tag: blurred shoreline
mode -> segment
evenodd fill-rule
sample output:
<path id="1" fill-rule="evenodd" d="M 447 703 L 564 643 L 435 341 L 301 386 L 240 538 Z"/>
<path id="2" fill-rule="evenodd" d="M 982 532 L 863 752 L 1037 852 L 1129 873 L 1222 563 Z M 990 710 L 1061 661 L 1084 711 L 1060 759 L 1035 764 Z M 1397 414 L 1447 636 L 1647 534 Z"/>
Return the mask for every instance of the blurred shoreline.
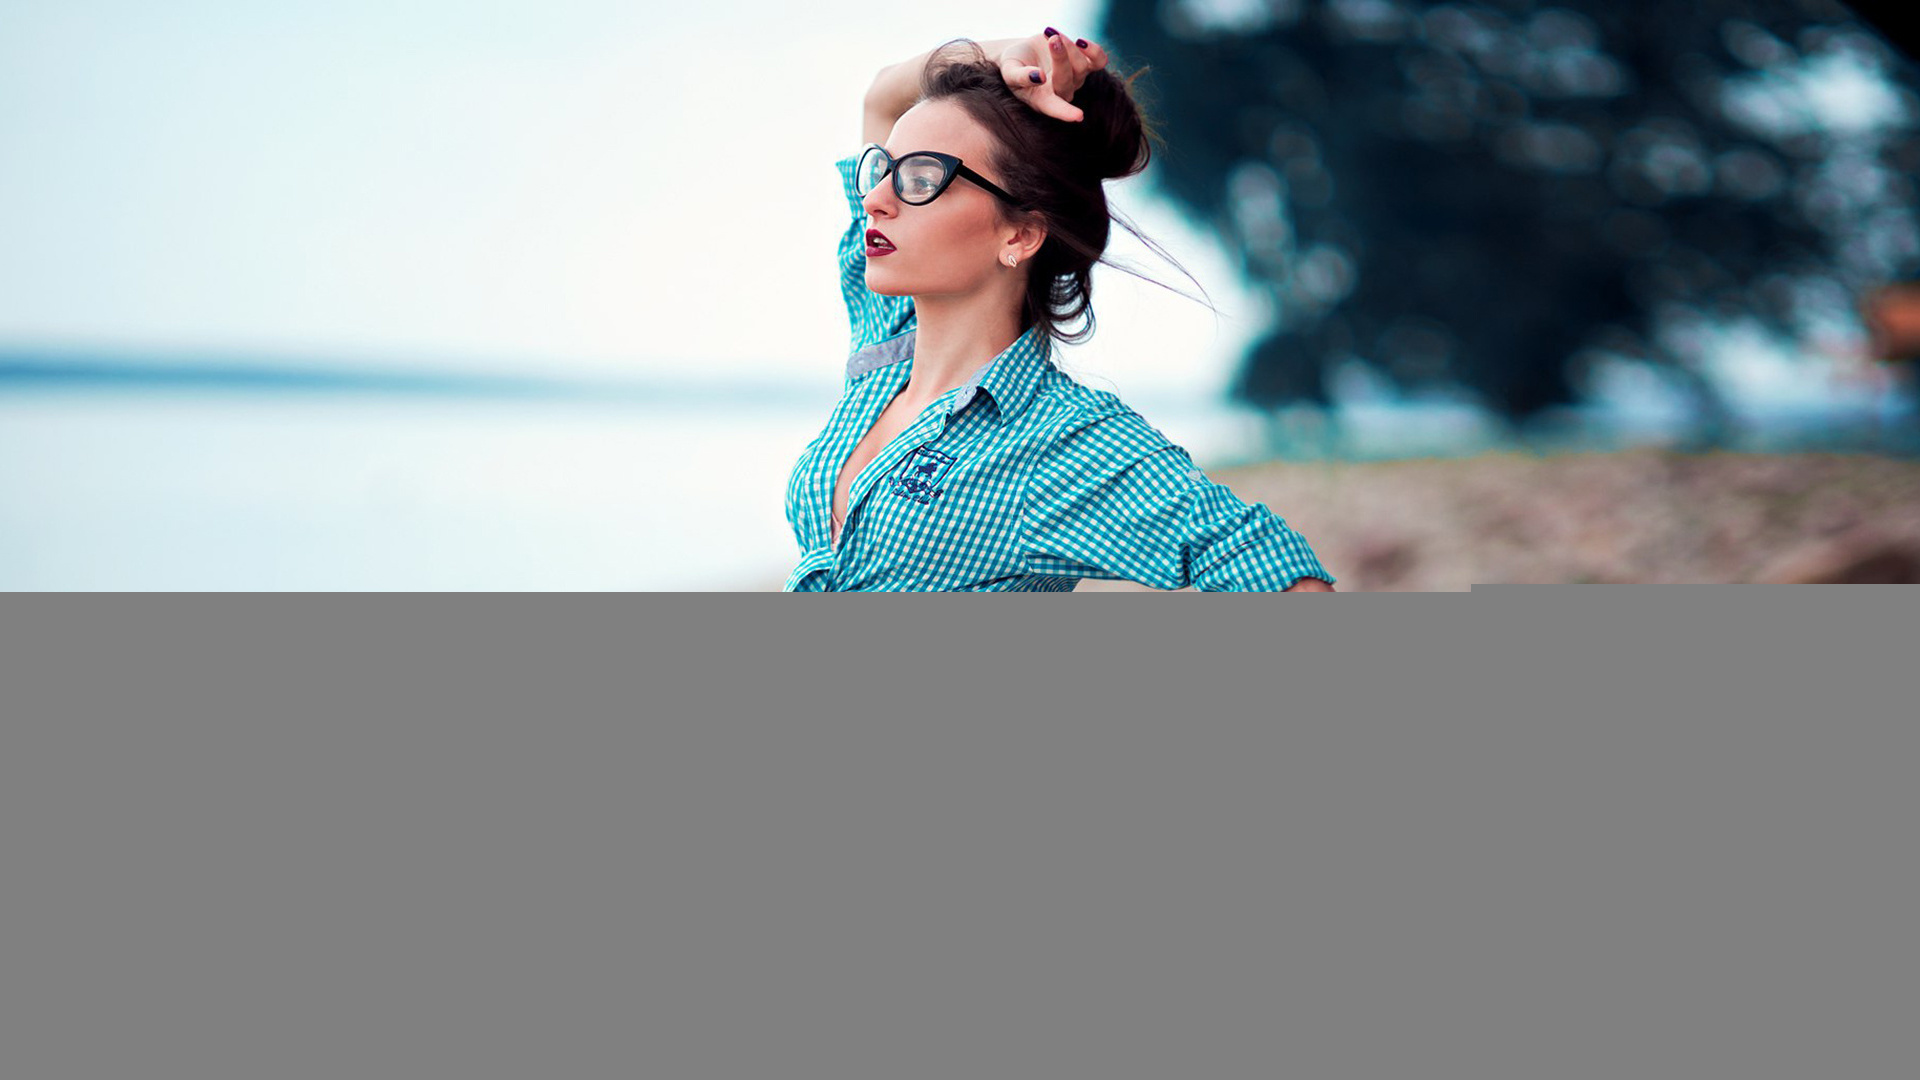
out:
<path id="1" fill-rule="evenodd" d="M 783 504 L 793 462 L 832 410 L 830 385 L 805 400 L 774 393 L 733 401 L 715 384 L 658 394 L 527 393 L 520 385 L 456 392 L 437 386 L 285 390 L 276 384 L 109 389 L 68 382 L 0 393 L 0 588 L 19 590 L 777 590 L 797 558 Z M 1197 396 L 1127 394 L 1144 417 L 1247 500 L 1266 502 L 1312 541 L 1344 588 L 1456 589 L 1494 580 L 1745 580 L 1758 571 L 1747 554 L 1669 564 L 1640 551 L 1547 565 L 1525 544 L 1507 552 L 1501 530 L 1556 536 L 1539 522 L 1446 524 L 1509 487 L 1542 506 L 1537 515 L 1595 522 L 1584 490 L 1616 491 L 1608 469 L 1575 467 L 1583 456 L 1625 462 L 1612 471 L 1645 474 L 1633 446 L 1696 447 L 1703 435 L 1673 403 L 1627 395 L 1509 429 L 1468 400 L 1380 400 L 1267 412 Z M 1749 395 L 1714 438 L 1731 453 L 1798 461 L 1810 452 L 1920 461 L 1920 428 L 1904 394 L 1854 392 L 1814 383 L 1794 395 Z M 1665 520 L 1675 508 L 1654 494 L 1617 491 L 1611 502 Z M 1437 493 L 1400 492 L 1426 461 Z M 1415 517 L 1369 516 L 1379 503 L 1420 509 Z M 1790 530 L 1751 541 L 1771 553 L 1793 541 Z M 1518 458 L 1543 462 L 1524 474 L 1502 473 L 1500 462 Z M 1340 475 L 1337 492 L 1302 485 L 1300 478 Z M 1718 507 L 1712 492 L 1684 491 L 1673 498 Z M 1816 482 L 1786 467 L 1782 491 Z M 1823 520 L 1800 523 L 1810 541 L 1826 535 Z M 1426 531 L 1394 540 L 1412 522 Z"/>
<path id="2" fill-rule="evenodd" d="M 1246 501 L 1265 503 L 1308 540 L 1344 591 L 1459 591 L 1490 583 L 1729 583 L 1775 581 L 1920 581 L 1920 460 L 1883 454 L 1825 451 L 1787 453 L 1640 447 L 1619 450 L 1544 454 L 1508 449 L 1470 456 L 1369 461 L 1271 461 L 1207 470 Z M 1086 580 L 1076 592 L 1155 591 L 1135 583 Z M 758 579 L 742 589 L 778 591 L 784 579 Z"/>

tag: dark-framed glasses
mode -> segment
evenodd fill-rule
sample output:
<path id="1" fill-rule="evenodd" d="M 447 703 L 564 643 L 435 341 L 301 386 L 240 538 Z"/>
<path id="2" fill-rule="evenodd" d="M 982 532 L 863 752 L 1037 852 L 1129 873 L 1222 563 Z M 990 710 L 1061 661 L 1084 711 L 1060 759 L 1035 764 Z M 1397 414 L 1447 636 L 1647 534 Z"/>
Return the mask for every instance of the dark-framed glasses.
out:
<path id="1" fill-rule="evenodd" d="M 948 188 L 956 176 L 964 177 L 1017 209 L 1025 209 L 1020 201 L 963 164 L 961 159 L 952 155 L 933 151 L 917 151 L 895 158 L 878 144 L 869 144 L 862 152 L 855 172 L 856 190 L 863 198 L 891 174 L 895 195 L 907 205 L 924 205 L 934 200 Z"/>

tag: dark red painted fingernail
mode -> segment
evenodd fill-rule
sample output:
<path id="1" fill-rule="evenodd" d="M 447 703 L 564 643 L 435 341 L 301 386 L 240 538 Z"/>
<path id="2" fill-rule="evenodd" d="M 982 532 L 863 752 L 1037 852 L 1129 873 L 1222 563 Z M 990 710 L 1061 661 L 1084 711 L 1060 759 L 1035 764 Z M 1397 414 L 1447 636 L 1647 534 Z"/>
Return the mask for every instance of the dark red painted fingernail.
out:
<path id="1" fill-rule="evenodd" d="M 1045 81 L 1043 76 L 1040 72 L 1037 71 L 1028 73 L 1030 81 L 1037 84 Z"/>
<path id="2" fill-rule="evenodd" d="M 1053 36 L 1057 36 L 1059 32 L 1055 28 L 1047 27 L 1044 31 L 1045 36 L 1051 37 Z"/>
<path id="3" fill-rule="evenodd" d="M 1089 47 L 1089 42 L 1084 39 L 1077 39 L 1076 43 L 1078 47 L 1085 48 Z"/>

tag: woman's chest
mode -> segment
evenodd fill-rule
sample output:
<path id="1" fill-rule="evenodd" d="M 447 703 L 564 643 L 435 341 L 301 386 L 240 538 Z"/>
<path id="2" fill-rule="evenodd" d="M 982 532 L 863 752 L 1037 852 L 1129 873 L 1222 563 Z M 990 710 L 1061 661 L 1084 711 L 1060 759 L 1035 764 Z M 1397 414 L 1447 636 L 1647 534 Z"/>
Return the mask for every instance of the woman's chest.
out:
<path id="1" fill-rule="evenodd" d="M 837 545 L 839 525 L 846 520 L 854 481 L 889 445 L 912 425 L 917 415 L 915 411 L 902 403 L 903 399 L 896 395 L 887 405 L 865 434 L 859 438 L 847 455 L 837 474 L 832 496 L 832 539 Z"/>
<path id="2" fill-rule="evenodd" d="M 970 556 L 1000 547 L 1011 534 L 1033 444 L 1022 431 L 979 408 L 913 410 L 874 407 L 859 419 L 836 415 L 796 464 L 788 489 L 788 518 L 803 549 L 825 548 L 839 554 L 843 568 L 858 566 L 877 572 L 896 560 L 907 566 L 926 562 L 929 554 L 967 549 Z"/>

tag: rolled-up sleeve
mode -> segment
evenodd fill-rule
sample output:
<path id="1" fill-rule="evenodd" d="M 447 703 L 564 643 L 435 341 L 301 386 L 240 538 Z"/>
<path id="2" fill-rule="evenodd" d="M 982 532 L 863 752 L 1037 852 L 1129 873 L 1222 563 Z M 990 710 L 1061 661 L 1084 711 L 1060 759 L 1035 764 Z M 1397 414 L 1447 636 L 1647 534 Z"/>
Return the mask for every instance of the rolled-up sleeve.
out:
<path id="1" fill-rule="evenodd" d="M 851 344 L 849 355 L 865 347 L 898 335 L 915 326 L 915 311 L 912 296 L 889 296 L 872 292 L 866 285 L 865 235 L 868 223 L 862 200 L 855 187 L 854 175 L 858 158 L 848 156 L 837 163 L 852 218 L 839 243 L 838 258 L 842 290 L 851 325 Z"/>
<path id="2" fill-rule="evenodd" d="M 1076 417 L 1040 454 L 1019 512 L 1019 534 L 1029 574 L 1128 580 L 1161 589 L 1195 588 L 1202 591 L 1283 591 L 1303 576 L 1334 582 L 1305 539 L 1263 503 L 1245 503 L 1229 489 L 1206 478 L 1184 449 L 1172 443 L 1135 413 L 1125 408 L 1097 415 Z"/>

